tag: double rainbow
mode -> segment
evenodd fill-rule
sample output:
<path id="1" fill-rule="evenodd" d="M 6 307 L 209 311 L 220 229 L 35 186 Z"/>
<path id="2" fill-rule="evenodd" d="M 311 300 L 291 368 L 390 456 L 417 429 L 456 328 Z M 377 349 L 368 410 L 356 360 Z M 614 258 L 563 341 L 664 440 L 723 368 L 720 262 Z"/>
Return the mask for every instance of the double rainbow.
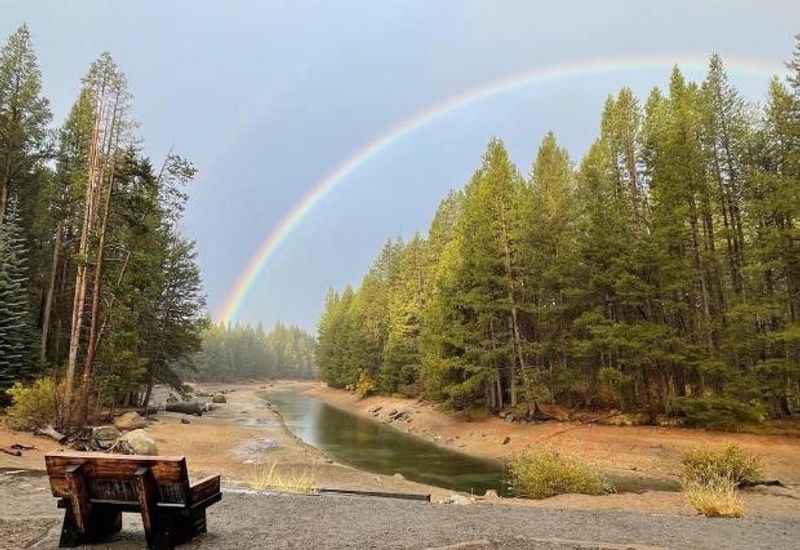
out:
<path id="1" fill-rule="evenodd" d="M 418 129 L 439 118 L 487 98 L 536 84 L 568 78 L 643 69 L 666 68 L 676 65 L 694 70 L 703 70 L 707 65 L 706 57 L 686 57 L 678 59 L 663 57 L 631 58 L 620 59 L 597 59 L 576 63 L 544 67 L 489 83 L 449 98 L 391 128 L 375 139 L 359 148 L 352 156 L 338 165 L 332 171 L 316 182 L 292 209 L 270 230 L 233 285 L 216 316 L 217 320 L 227 324 L 235 318 L 244 300 L 271 257 L 303 219 L 324 197 L 349 175 L 394 143 Z M 755 60 L 738 58 L 725 60 L 730 72 L 767 78 L 785 71 L 781 67 Z"/>

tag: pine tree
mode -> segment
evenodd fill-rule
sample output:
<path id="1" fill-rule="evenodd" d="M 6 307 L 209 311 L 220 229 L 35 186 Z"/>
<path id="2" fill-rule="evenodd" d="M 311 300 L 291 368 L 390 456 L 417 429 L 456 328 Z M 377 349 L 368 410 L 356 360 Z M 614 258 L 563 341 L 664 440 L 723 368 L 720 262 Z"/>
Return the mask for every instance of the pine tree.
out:
<path id="1" fill-rule="evenodd" d="M 8 387 L 29 374 L 30 356 L 32 340 L 27 289 L 26 249 L 17 214 L 16 203 L 12 200 L 9 204 L 4 221 L 0 225 L 0 390 Z"/>

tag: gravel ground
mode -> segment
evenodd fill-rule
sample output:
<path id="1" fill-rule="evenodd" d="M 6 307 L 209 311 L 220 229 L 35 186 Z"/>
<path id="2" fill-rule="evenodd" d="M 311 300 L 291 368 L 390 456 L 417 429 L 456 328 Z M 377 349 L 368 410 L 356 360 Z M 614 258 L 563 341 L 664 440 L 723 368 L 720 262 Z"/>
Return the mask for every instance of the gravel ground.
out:
<path id="1" fill-rule="evenodd" d="M 800 538 L 800 523 L 788 521 L 748 520 L 713 520 L 704 518 L 615 511 L 568 511 L 483 504 L 463 505 L 429 504 L 392 499 L 334 496 L 261 495 L 226 491 L 222 502 L 209 509 L 209 533 L 182 548 L 191 549 L 376 549 L 429 549 L 452 550 L 517 549 L 639 549 L 666 548 L 681 549 L 742 548 L 797 549 Z M 40 478 L 28 478 L 32 492 L 17 492 L 13 500 L 4 495 L 0 503 L 0 548 L 57 548 L 60 519 L 55 503 Z M 140 519 L 135 514 L 124 514 L 124 530 L 113 543 L 90 547 L 123 550 L 145 548 Z"/>

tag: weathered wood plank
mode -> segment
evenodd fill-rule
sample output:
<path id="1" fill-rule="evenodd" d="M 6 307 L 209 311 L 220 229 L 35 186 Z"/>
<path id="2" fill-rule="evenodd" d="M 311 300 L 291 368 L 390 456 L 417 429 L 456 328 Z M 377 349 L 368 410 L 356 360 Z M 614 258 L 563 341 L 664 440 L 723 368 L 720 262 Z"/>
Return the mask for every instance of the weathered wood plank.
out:
<path id="1" fill-rule="evenodd" d="M 86 482 L 83 475 L 82 469 L 82 465 L 70 465 L 64 469 L 67 489 L 73 515 L 79 531 L 85 534 L 89 531 L 91 508 L 87 491 Z"/>
<path id="2" fill-rule="evenodd" d="M 214 476 L 210 476 L 199 481 L 191 486 L 191 503 L 195 503 L 203 500 L 212 495 L 220 492 L 220 478 L 219 474 Z"/>
<path id="3" fill-rule="evenodd" d="M 134 472 L 134 486 L 137 493 L 146 539 L 150 547 L 154 546 L 158 522 L 157 504 L 158 498 L 158 492 L 157 483 L 151 470 L 145 466 L 141 466 Z"/>

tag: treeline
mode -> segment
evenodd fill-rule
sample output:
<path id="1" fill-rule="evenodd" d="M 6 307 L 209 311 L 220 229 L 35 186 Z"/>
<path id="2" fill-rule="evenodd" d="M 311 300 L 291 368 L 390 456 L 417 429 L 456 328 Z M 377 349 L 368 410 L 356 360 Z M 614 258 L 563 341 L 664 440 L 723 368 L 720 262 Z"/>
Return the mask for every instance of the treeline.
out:
<path id="1" fill-rule="evenodd" d="M 205 306 L 193 243 L 181 236 L 178 227 L 186 199 L 185 187 L 196 174 L 192 164 L 171 152 L 156 167 L 144 156 L 133 116 L 132 97 L 124 74 L 108 53 L 101 54 L 84 75 L 75 101 L 62 127 L 53 129 L 49 102 L 41 93 L 41 77 L 28 28 L 24 25 L 11 35 L 0 53 L 0 394 L 13 383 L 50 375 L 59 385 L 62 426 L 85 424 L 95 408 L 124 401 L 145 405 L 154 383 L 179 384 L 176 368 L 186 362 L 199 349 L 205 320 Z"/>
<path id="2" fill-rule="evenodd" d="M 315 338 L 302 329 L 277 323 L 268 334 L 260 323 L 255 328 L 245 324 L 228 325 L 222 323 L 209 326 L 203 335 L 202 351 L 195 355 L 193 370 L 188 376 L 198 381 L 236 381 L 268 378 L 311 379 L 319 377 L 314 360 Z"/>
<path id="3" fill-rule="evenodd" d="M 353 387 L 363 394 L 373 391 L 419 394 L 461 408 L 484 406 L 493 410 L 514 406 L 536 412 L 539 403 L 552 402 L 571 407 L 611 407 L 648 412 L 651 419 L 662 413 L 728 416 L 739 422 L 797 412 L 800 386 L 800 35 L 787 82 L 772 79 L 764 106 L 747 103 L 730 83 L 720 58 L 712 55 L 704 81 L 689 82 L 676 66 L 665 91 L 655 87 L 642 104 L 627 87 L 607 99 L 601 116 L 600 135 L 576 167 L 552 133 L 545 136 L 527 175 L 512 163 L 501 140 L 491 139 L 475 173 L 463 189 L 449 194 L 441 203 L 425 239 L 418 235 L 408 242 L 388 242 L 358 288 L 329 293 L 319 327 L 317 358 L 322 378 L 335 387 Z"/>

